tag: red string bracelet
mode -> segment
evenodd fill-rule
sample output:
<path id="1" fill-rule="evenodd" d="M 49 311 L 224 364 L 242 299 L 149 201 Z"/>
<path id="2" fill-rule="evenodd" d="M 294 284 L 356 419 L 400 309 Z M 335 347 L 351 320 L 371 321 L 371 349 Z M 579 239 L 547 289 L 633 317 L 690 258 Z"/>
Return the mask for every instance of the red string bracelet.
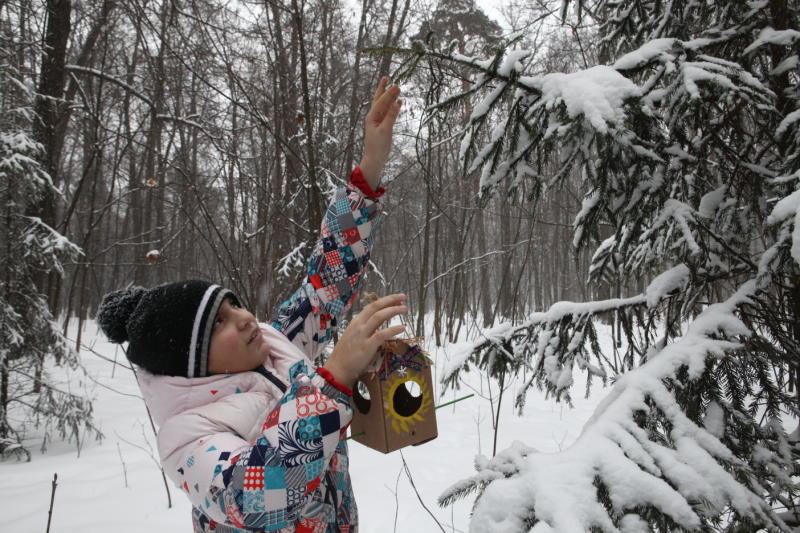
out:
<path id="1" fill-rule="evenodd" d="M 329 370 L 323 367 L 317 367 L 317 374 L 322 377 L 332 386 L 338 390 L 342 392 L 348 396 L 352 397 L 353 393 L 351 389 L 343 384 L 337 381 Z"/>
<path id="2" fill-rule="evenodd" d="M 381 186 L 375 192 L 364 177 L 360 167 L 355 167 L 350 176 L 350 183 L 351 183 L 361 190 L 364 195 L 373 199 L 381 197 L 385 193 L 385 189 Z"/>

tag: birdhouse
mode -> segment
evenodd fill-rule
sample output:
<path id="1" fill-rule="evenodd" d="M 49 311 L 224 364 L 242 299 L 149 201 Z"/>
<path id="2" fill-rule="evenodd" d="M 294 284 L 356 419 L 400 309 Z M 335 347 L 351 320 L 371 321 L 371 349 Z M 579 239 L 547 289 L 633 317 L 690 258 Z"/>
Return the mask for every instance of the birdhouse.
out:
<path id="1" fill-rule="evenodd" d="M 436 421 L 430 361 L 419 345 L 412 340 L 392 339 L 380 347 L 377 370 L 369 370 L 360 377 L 353 391 L 354 415 L 351 425 L 351 433 L 356 441 L 376 450 L 386 453 L 411 445 L 417 445 L 436 438 L 438 434 Z"/>

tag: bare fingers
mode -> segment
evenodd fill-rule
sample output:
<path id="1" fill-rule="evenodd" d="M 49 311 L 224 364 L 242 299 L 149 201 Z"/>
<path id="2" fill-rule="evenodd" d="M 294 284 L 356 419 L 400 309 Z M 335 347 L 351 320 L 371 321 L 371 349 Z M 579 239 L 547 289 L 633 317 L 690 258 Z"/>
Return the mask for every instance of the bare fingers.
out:
<path id="1" fill-rule="evenodd" d="M 406 300 L 406 295 L 401 293 L 393 294 L 381 297 L 370 303 L 362 309 L 362 314 L 370 316 L 379 310 L 384 308 L 403 304 Z"/>
<path id="2" fill-rule="evenodd" d="M 392 294 L 378 299 L 364 307 L 364 309 L 354 318 L 353 322 L 360 323 L 365 334 L 370 336 L 385 322 L 393 317 L 407 312 L 407 307 L 405 306 L 406 296 L 403 294 Z"/>
<path id="3" fill-rule="evenodd" d="M 386 341 L 391 339 L 405 332 L 405 327 L 401 325 L 397 325 L 376 331 L 373 337 L 379 345 Z"/>
<path id="4" fill-rule="evenodd" d="M 398 99 L 392 103 L 387 112 L 384 123 L 389 129 L 392 129 L 397 118 L 399 114 L 402 104 L 402 100 Z"/>
<path id="5" fill-rule="evenodd" d="M 375 122 L 380 123 L 398 99 L 401 91 L 398 85 L 394 85 L 388 89 L 382 92 L 378 97 L 377 93 L 369 113 Z"/>
<path id="6" fill-rule="evenodd" d="M 366 331 L 370 334 L 374 333 L 383 323 L 388 321 L 394 317 L 406 313 L 409 309 L 404 305 L 399 305 L 382 309 L 376 312 L 371 316 L 369 318 L 365 325 Z"/>
<path id="7" fill-rule="evenodd" d="M 383 76 L 379 81 L 377 88 L 373 97 L 372 103 L 373 107 L 378 100 L 382 95 L 383 95 L 387 85 L 388 85 L 389 79 L 387 76 Z"/>

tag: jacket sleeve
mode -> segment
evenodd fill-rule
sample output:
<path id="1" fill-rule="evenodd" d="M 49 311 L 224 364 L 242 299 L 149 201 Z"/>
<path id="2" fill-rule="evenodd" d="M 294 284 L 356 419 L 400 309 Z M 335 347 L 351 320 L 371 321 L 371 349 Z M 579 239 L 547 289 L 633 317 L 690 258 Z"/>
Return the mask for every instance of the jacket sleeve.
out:
<path id="1" fill-rule="evenodd" d="M 315 245 L 308 263 L 305 281 L 279 308 L 271 324 L 303 351 L 311 361 L 315 361 L 320 352 L 331 339 L 337 327 L 339 317 L 347 312 L 355 299 L 362 280 L 366 273 L 382 206 L 376 198 L 382 194 L 382 189 L 375 193 L 369 188 L 357 168 L 353 172 L 347 186 L 338 188 L 322 220 L 319 239 Z"/>
<path id="2" fill-rule="evenodd" d="M 170 476 L 188 495 L 193 505 L 214 521 L 240 527 L 270 530 L 280 529 L 293 523 L 328 471 L 337 472 L 337 449 L 352 418 L 352 411 L 348 396 L 331 385 L 315 372 L 309 374 L 305 362 L 295 363 L 290 372 L 291 385 L 278 403 L 269 413 L 255 442 L 249 443 L 232 433 L 224 432 L 207 435 L 185 448 L 178 463 L 172 465 Z"/>

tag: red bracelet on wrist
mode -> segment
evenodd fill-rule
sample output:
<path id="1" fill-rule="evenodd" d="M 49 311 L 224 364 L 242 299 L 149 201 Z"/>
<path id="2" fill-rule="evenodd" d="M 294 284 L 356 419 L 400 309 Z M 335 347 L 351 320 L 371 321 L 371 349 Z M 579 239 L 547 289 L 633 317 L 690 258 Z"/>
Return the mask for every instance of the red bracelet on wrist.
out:
<path id="1" fill-rule="evenodd" d="M 352 397 L 353 393 L 351 389 L 343 384 L 337 381 L 329 370 L 323 367 L 317 367 L 317 374 L 327 381 L 333 387 L 347 395 L 347 396 Z"/>
<path id="2" fill-rule="evenodd" d="M 385 189 L 381 186 L 375 192 L 364 177 L 359 167 L 355 167 L 350 176 L 350 183 L 360 189 L 365 196 L 375 199 L 380 197 L 385 193 Z"/>

